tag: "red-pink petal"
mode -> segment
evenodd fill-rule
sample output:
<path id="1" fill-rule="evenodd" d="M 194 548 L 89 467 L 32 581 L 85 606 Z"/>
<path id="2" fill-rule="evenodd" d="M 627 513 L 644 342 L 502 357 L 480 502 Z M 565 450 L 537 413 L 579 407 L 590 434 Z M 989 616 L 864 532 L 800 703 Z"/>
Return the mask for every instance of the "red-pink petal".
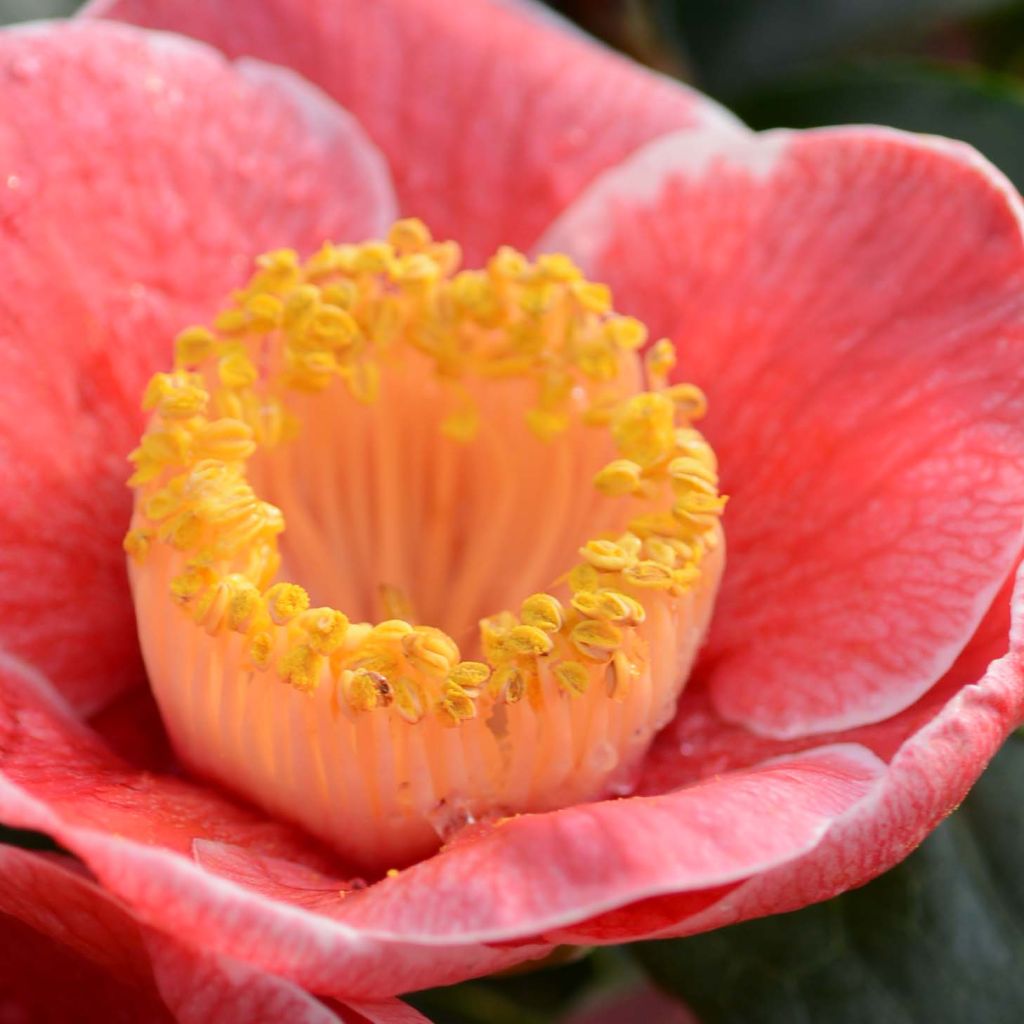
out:
<path id="1" fill-rule="evenodd" d="M 380 938 L 327 916 L 331 904 L 342 905 L 352 877 L 296 831 L 240 808 L 214 790 L 176 778 L 133 769 L 113 757 L 41 681 L 10 660 L 0 657 L 0 822 L 47 832 L 83 859 L 109 890 L 122 898 L 141 922 L 171 933 L 184 944 L 243 961 L 260 970 L 282 975 L 310 990 L 342 998 L 375 1001 L 400 992 L 487 973 L 545 954 L 550 947 L 540 940 L 514 948 L 492 948 L 456 938 L 443 949 L 416 946 L 401 939 Z M 247 865 L 256 865 L 259 884 L 245 885 L 203 869 L 191 857 L 194 839 L 213 841 L 214 848 L 249 854 Z M 316 885 L 331 900 L 320 903 L 314 898 Z"/>
<path id="2" fill-rule="evenodd" d="M 205 1024 L 214 1020 L 228 1024 L 276 1024 L 283 1019 L 298 1024 L 376 1023 L 383 1024 L 414 1024 L 425 1019 L 401 1002 L 337 1007 L 338 1014 L 291 983 L 222 957 L 210 956 L 183 946 L 171 937 L 139 926 L 123 907 L 84 875 L 74 861 L 0 845 L 0 1019 L 150 1022 L 176 1021 L 180 1024 Z"/>
<path id="3" fill-rule="evenodd" d="M 0 817 L 13 824 L 45 830 L 82 858 L 102 882 L 128 904 L 140 920 L 208 950 L 284 976 L 309 989 L 349 998 L 377 999 L 405 990 L 487 972 L 545 953 L 549 946 L 539 933 L 660 892 L 720 886 L 743 879 L 812 850 L 832 821 L 873 787 L 881 765 L 861 747 L 841 746 L 812 751 L 664 796 L 568 808 L 555 814 L 516 818 L 455 841 L 445 853 L 363 891 L 350 892 L 342 874 L 331 889 L 331 868 L 281 827 L 259 824 L 215 794 L 176 780 L 132 772 L 109 756 L 86 729 L 67 716 L 39 684 L 9 669 L 0 676 Z M 198 844 L 203 868 L 179 853 L 189 833 L 220 845 Z"/>
<path id="4" fill-rule="evenodd" d="M 276 1024 L 285 1020 L 299 1024 L 416 1024 L 426 1019 L 405 1004 L 393 1000 L 381 1003 L 333 1004 L 338 1013 L 291 983 L 234 961 L 186 947 L 172 937 L 141 926 L 112 897 L 87 878 L 78 865 L 67 858 L 37 854 L 0 844 L 0 1020 L 153 1021 L 175 1020 L 181 1024 L 206 1024 L 214 1020 L 228 1024 Z"/>
<path id="5" fill-rule="evenodd" d="M 394 212 L 383 162 L 350 117 L 286 71 L 238 69 L 208 48 L 184 39 L 106 23 L 43 24 L 0 33 L 0 238 L 6 282 L 0 300 L 0 376 L 5 382 L 0 437 L 0 647 L 46 672 L 75 704 L 89 709 L 142 676 L 120 542 L 129 514 L 125 456 L 139 438 L 141 385 L 155 368 L 168 362 L 175 332 L 209 313 L 246 274 L 253 255 L 284 244 L 311 249 L 326 239 L 378 234 Z"/>
<path id="6" fill-rule="evenodd" d="M 1018 571 L 1012 604 L 1005 593 L 990 611 L 980 631 L 948 674 L 927 696 L 893 719 L 832 737 L 866 745 L 890 762 L 881 784 L 834 823 L 822 843 L 808 854 L 784 866 L 718 891 L 661 898 L 606 914 L 550 937 L 566 942 L 588 943 L 691 934 L 748 918 L 794 909 L 860 885 L 900 861 L 959 803 L 1007 735 L 1024 717 L 1024 571 Z M 765 757 L 790 755 L 797 742 L 769 740 L 717 720 L 705 701 L 683 708 L 678 721 L 661 736 L 642 784 L 644 788 L 685 785 L 706 774 L 713 774 Z M 996 657 L 975 683 L 964 685 L 965 675 L 990 656 Z M 1005 621 L 1012 610 L 1012 628 Z M 1001 623 L 1002 637 L 994 640 Z"/>
<path id="7" fill-rule="evenodd" d="M 704 662 L 717 712 L 755 731 L 780 738 L 842 729 L 891 716 L 919 698 L 954 662 L 1009 571 L 1020 547 L 1024 502 L 1024 262 L 1020 201 L 1005 179 L 968 146 L 869 127 L 741 138 L 663 138 L 608 175 L 567 213 L 543 244 L 576 253 L 592 273 L 611 282 L 619 303 L 682 343 L 682 375 L 706 388 L 712 405 L 706 428 L 719 453 L 731 502 L 725 520 L 731 555 Z"/>
<path id="8" fill-rule="evenodd" d="M 741 129 L 732 116 L 684 86 L 639 67 L 524 5 L 478 0 L 374 0 L 270 0 L 240 4 L 228 0 L 182 3 L 171 0 L 102 0 L 89 6 L 89 13 L 179 31 L 213 43 L 230 55 L 249 54 L 294 68 L 320 86 L 356 116 L 389 159 L 403 212 L 424 218 L 436 233 L 458 239 L 471 261 L 480 261 L 501 244 L 529 246 L 550 221 L 594 176 L 652 138 L 675 129 L 701 127 L 731 133 Z"/>

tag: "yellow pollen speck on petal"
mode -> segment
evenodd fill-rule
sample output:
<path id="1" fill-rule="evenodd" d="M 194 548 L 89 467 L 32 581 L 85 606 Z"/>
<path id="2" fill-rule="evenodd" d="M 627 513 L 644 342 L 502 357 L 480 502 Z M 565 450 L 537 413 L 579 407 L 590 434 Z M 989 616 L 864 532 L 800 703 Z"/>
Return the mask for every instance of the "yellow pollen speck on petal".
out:
<path id="1" fill-rule="evenodd" d="M 670 382 L 677 351 L 666 338 L 648 346 L 647 326 L 614 310 L 611 291 L 561 253 L 530 258 L 506 246 L 478 269 L 462 269 L 459 245 L 434 239 L 421 220 L 398 220 L 382 241 L 326 243 L 306 259 L 288 248 L 268 252 L 208 324 L 186 327 L 141 399 L 150 421 L 129 459 L 135 510 L 124 543 L 147 666 L 161 712 L 182 762 L 307 828 L 373 874 L 428 854 L 462 824 L 601 798 L 633 770 L 678 697 L 708 622 L 724 559 L 717 459 L 694 422 L 706 413 L 706 397 L 695 385 Z"/>

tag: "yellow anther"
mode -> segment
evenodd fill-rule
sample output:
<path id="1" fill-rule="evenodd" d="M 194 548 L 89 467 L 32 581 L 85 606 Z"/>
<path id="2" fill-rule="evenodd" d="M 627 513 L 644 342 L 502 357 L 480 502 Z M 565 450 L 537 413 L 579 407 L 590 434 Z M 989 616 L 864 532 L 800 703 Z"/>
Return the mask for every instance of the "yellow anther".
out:
<path id="1" fill-rule="evenodd" d="M 541 254 L 536 261 L 536 268 L 538 275 L 548 280 L 558 282 L 568 282 L 579 281 L 582 277 L 582 273 L 579 268 L 569 256 L 559 253 L 552 254 Z"/>
<path id="2" fill-rule="evenodd" d="M 248 318 L 244 310 L 237 308 L 229 308 L 218 313 L 213 322 L 215 328 L 223 334 L 234 335 L 246 331 L 248 327 Z"/>
<path id="3" fill-rule="evenodd" d="M 675 431 L 675 450 L 678 455 L 692 458 L 700 462 L 712 471 L 717 472 L 717 459 L 713 450 L 698 430 L 691 427 L 681 427 Z"/>
<path id="4" fill-rule="evenodd" d="M 300 615 L 299 623 L 304 628 L 308 638 L 307 643 L 316 654 L 329 655 L 339 648 L 345 640 L 349 625 L 349 619 L 341 612 L 328 607 L 321 607 L 308 610 Z"/>
<path id="5" fill-rule="evenodd" d="M 673 570 L 661 563 L 653 560 L 640 560 L 622 572 L 622 576 L 627 582 L 636 587 L 652 589 L 669 589 L 673 582 Z"/>
<path id="6" fill-rule="evenodd" d="M 619 374 L 619 358 L 613 348 L 603 341 L 582 345 L 576 359 L 581 371 L 591 379 L 603 381 L 613 381 Z"/>
<path id="7" fill-rule="evenodd" d="M 298 253 L 293 249 L 285 248 L 272 250 L 257 257 L 255 262 L 262 270 L 261 279 L 268 284 L 273 283 L 279 285 L 291 282 L 296 275 L 299 266 Z"/>
<path id="8" fill-rule="evenodd" d="M 504 648 L 509 654 L 517 656 L 538 656 L 546 654 L 552 649 L 553 643 L 548 633 L 534 626 L 526 625 L 519 625 L 510 630 L 504 639 Z"/>
<path id="9" fill-rule="evenodd" d="M 447 680 L 470 696 L 475 697 L 491 675 L 491 667 L 483 663 L 472 661 L 464 661 L 455 666 Z"/>
<path id="10" fill-rule="evenodd" d="M 297 287 L 289 293 L 284 303 L 282 314 L 282 323 L 286 330 L 295 330 L 305 326 L 317 308 L 320 298 L 320 292 L 314 285 L 306 284 Z"/>
<path id="11" fill-rule="evenodd" d="M 604 336 L 617 348 L 628 351 L 634 351 L 640 349 L 645 344 L 648 335 L 646 326 L 640 321 L 632 317 L 626 316 L 618 316 L 612 318 L 605 323 L 603 329 Z"/>
<path id="12" fill-rule="evenodd" d="M 221 418 L 205 424 L 196 431 L 193 444 L 196 457 L 206 459 L 213 459 L 227 462 L 240 461 L 248 458 L 256 450 L 256 445 L 251 427 L 241 420 L 230 418 Z"/>
<path id="13" fill-rule="evenodd" d="M 191 511 L 186 511 L 162 525 L 158 535 L 163 540 L 179 551 L 186 551 L 194 548 L 198 545 L 202 530 L 202 523 L 198 515 Z"/>
<path id="14" fill-rule="evenodd" d="M 124 551 L 138 564 L 143 563 L 149 551 L 153 537 L 152 531 L 141 529 L 132 529 L 126 535 L 123 542 Z"/>
<path id="15" fill-rule="evenodd" d="M 705 460 L 686 455 L 675 458 L 667 465 L 667 472 L 675 487 L 681 484 L 683 491 L 698 490 L 707 493 L 716 493 L 718 480 L 717 472 L 713 466 L 709 466 Z"/>
<path id="16" fill-rule="evenodd" d="M 155 521 L 160 521 L 175 513 L 181 507 L 182 497 L 179 488 L 170 486 L 150 495 L 142 504 L 142 514 L 148 519 Z"/>
<path id="17" fill-rule="evenodd" d="M 387 237 L 388 242 L 400 253 L 414 253 L 419 252 L 432 242 L 431 235 L 429 230 L 423 222 L 417 218 L 407 218 L 396 221 L 392 226 Z"/>
<path id="18" fill-rule="evenodd" d="M 645 467 L 651 466 L 673 453 L 675 408 L 672 402 L 662 394 L 646 392 L 631 397 L 624 402 L 613 419 L 611 426 L 613 436 L 623 456 Z"/>
<path id="19" fill-rule="evenodd" d="M 727 497 L 703 493 L 696 491 L 690 491 L 679 497 L 672 507 L 672 515 L 681 521 L 696 526 L 704 525 L 721 514 L 727 502 Z"/>
<path id="20" fill-rule="evenodd" d="M 144 394 L 142 408 L 147 411 L 155 409 L 163 418 L 173 420 L 188 419 L 200 414 L 205 410 L 209 400 L 209 395 L 203 386 L 201 379 L 194 374 L 169 374 L 157 373 L 151 380 Z"/>
<path id="21" fill-rule="evenodd" d="M 430 627 L 418 626 L 411 632 L 402 637 L 401 645 L 404 656 L 412 666 L 429 676 L 445 678 L 459 661 L 459 648 L 450 637 L 441 630 Z"/>
<path id="22" fill-rule="evenodd" d="M 272 330 L 281 323 L 284 306 L 281 300 L 273 295 L 265 293 L 259 293 L 248 298 L 245 303 L 245 308 L 249 318 L 249 330 L 259 333 L 264 333 Z"/>
<path id="23" fill-rule="evenodd" d="M 608 496 L 621 496 L 633 493 L 640 484 L 642 469 L 637 463 L 627 459 L 619 459 L 611 462 L 601 469 L 594 477 L 594 484 L 598 491 Z"/>
<path id="24" fill-rule="evenodd" d="M 701 578 L 701 570 L 697 565 L 690 563 L 679 568 L 673 571 L 673 592 L 679 593 L 689 589 Z"/>
<path id="25" fill-rule="evenodd" d="M 587 619 L 578 623 L 573 629 L 570 637 L 573 644 L 582 655 L 593 660 L 606 661 L 612 652 L 622 645 L 622 631 L 611 623 L 597 619 Z"/>
<path id="26" fill-rule="evenodd" d="M 692 420 L 703 418 L 707 411 L 707 399 L 703 391 L 695 385 L 690 383 L 679 383 L 666 388 L 663 393 L 679 407 L 687 419 Z"/>
<path id="27" fill-rule="evenodd" d="M 680 554 L 676 544 L 657 536 L 653 536 L 646 539 L 643 543 L 643 552 L 647 558 L 671 568 L 675 567 L 679 560 Z"/>
<path id="28" fill-rule="evenodd" d="M 639 557 L 643 543 L 641 538 L 631 531 L 627 531 L 615 538 L 615 541 L 619 546 L 623 550 L 632 558 Z"/>
<path id="29" fill-rule="evenodd" d="M 443 719 L 455 724 L 476 717 L 476 705 L 469 695 L 457 685 L 449 683 L 444 689 L 438 707 Z"/>
<path id="30" fill-rule="evenodd" d="M 329 282 L 324 285 L 320 293 L 324 303 L 349 311 L 359 298 L 360 294 L 358 287 L 355 282 L 347 280 Z"/>
<path id="31" fill-rule="evenodd" d="M 409 622 L 399 619 L 387 619 L 374 625 L 368 638 L 368 642 L 377 642 L 392 643 L 399 642 L 407 635 L 413 632 L 414 628 Z"/>
<path id="32" fill-rule="evenodd" d="M 324 660 L 307 644 L 299 644 L 289 649 L 279 661 L 277 666 L 278 672 L 283 679 L 302 692 L 311 692 L 320 680 Z"/>
<path id="33" fill-rule="evenodd" d="M 180 332 L 175 339 L 175 360 L 177 364 L 184 366 L 193 366 L 203 362 L 211 356 L 215 350 L 216 344 L 216 338 L 210 330 L 202 326 L 192 326 Z"/>
<path id="34" fill-rule="evenodd" d="M 662 338 L 649 348 L 645 354 L 645 363 L 650 387 L 660 387 L 664 385 L 668 375 L 676 365 L 677 357 L 675 347 L 670 340 Z"/>
<path id="35" fill-rule="evenodd" d="M 247 653 L 250 661 L 255 667 L 263 669 L 268 666 L 273 652 L 274 642 L 272 634 L 267 631 L 258 631 L 250 637 L 247 648 Z"/>
<path id="36" fill-rule="evenodd" d="M 264 596 L 268 612 L 275 623 L 279 625 L 285 624 L 308 609 L 309 605 L 309 597 L 306 591 L 300 586 L 288 583 L 278 583 L 271 587 Z"/>
<path id="37" fill-rule="evenodd" d="M 368 242 L 360 245 L 353 261 L 353 268 L 357 273 L 368 274 L 374 274 L 386 271 L 394 257 L 393 248 L 386 242 Z"/>
<path id="38" fill-rule="evenodd" d="M 611 309 L 612 301 L 611 291 L 608 285 L 586 281 L 575 281 L 570 286 L 570 293 L 579 305 L 589 312 L 597 314 L 605 314 Z"/>
<path id="39" fill-rule="evenodd" d="M 526 687 L 526 679 L 523 672 L 516 666 L 512 664 L 507 664 L 498 667 L 493 673 L 488 689 L 495 699 L 510 704 L 514 704 L 521 700 L 525 693 Z"/>
<path id="40" fill-rule="evenodd" d="M 241 577 L 235 577 L 233 592 L 228 612 L 228 624 L 231 629 L 238 632 L 247 632 L 252 624 L 258 612 L 262 607 L 262 598 L 259 589 L 249 581 Z"/>
<path id="41" fill-rule="evenodd" d="M 538 593 L 529 597 L 522 603 L 520 617 L 524 625 L 537 628 L 546 633 L 554 633 L 558 631 L 564 622 L 564 612 L 560 602 L 553 596 L 543 593 Z"/>
<path id="42" fill-rule="evenodd" d="M 256 368 L 249 357 L 243 349 L 237 349 L 224 355 L 218 362 L 218 377 L 220 382 L 225 388 L 240 389 L 252 386 L 259 377 Z"/>
<path id="43" fill-rule="evenodd" d="M 359 325 L 348 310 L 336 305 L 324 305 L 317 310 L 313 316 L 311 326 L 311 334 L 317 338 L 330 343 L 334 348 L 345 348 L 359 335 Z"/>
<path id="44" fill-rule="evenodd" d="M 210 584 L 211 580 L 209 572 L 196 568 L 191 568 L 171 579 L 170 590 L 173 598 L 180 603 L 188 603 L 201 594 Z"/>
<path id="45" fill-rule="evenodd" d="M 394 681 L 392 688 L 395 708 L 403 719 L 411 724 L 419 722 L 424 716 L 427 706 L 426 697 L 423 689 L 419 683 L 408 677 L 403 676 Z"/>
<path id="46" fill-rule="evenodd" d="M 384 675 L 363 669 L 342 672 L 341 685 L 343 694 L 350 707 L 356 711 L 370 711 L 389 702 L 391 695 L 390 687 Z"/>
<path id="47" fill-rule="evenodd" d="M 596 539 L 590 541 L 578 550 L 580 554 L 588 564 L 598 570 L 611 571 L 620 571 L 632 562 L 632 557 L 625 549 L 615 542 L 607 540 Z"/>
<path id="48" fill-rule="evenodd" d="M 413 288 L 430 284 L 437 281 L 440 277 L 440 270 L 435 262 L 428 256 L 422 253 L 417 253 L 402 257 L 393 264 L 390 271 L 391 279 L 398 284 L 407 288 Z"/>
<path id="49" fill-rule="evenodd" d="M 519 251 L 507 246 L 501 246 L 487 264 L 487 272 L 493 279 L 515 280 L 519 278 L 526 272 L 528 265 L 526 258 Z"/>
<path id="50" fill-rule="evenodd" d="M 195 603 L 193 614 L 193 621 L 202 626 L 209 635 L 214 636 L 218 634 L 224 621 L 224 617 L 229 605 L 231 597 L 231 588 L 229 583 L 223 579 L 213 583 L 203 592 Z"/>
<path id="51" fill-rule="evenodd" d="M 586 693 L 590 683 L 591 673 L 581 662 L 571 661 L 565 661 L 555 666 L 553 672 L 561 688 L 572 696 L 580 696 Z"/>
<path id="52" fill-rule="evenodd" d="M 588 562 L 583 562 L 573 567 L 568 574 L 567 580 L 570 590 L 575 593 L 597 589 L 600 585 L 600 574 L 596 568 Z"/>

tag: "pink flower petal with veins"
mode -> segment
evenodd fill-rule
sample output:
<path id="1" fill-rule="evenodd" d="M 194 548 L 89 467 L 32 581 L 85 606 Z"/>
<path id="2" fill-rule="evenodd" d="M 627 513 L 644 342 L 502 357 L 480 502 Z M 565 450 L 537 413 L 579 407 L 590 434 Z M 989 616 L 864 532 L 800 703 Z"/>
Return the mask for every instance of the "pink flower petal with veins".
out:
<path id="1" fill-rule="evenodd" d="M 143 678 L 120 541 L 130 512 L 124 458 L 140 436 L 142 387 L 152 371 L 165 364 L 178 329 L 205 315 L 247 274 L 254 255 L 275 246 L 317 247 L 324 239 L 379 235 L 395 214 L 386 167 L 354 121 L 288 71 L 247 66 L 237 70 L 208 47 L 179 38 L 106 23 L 45 23 L 0 33 L 3 127 L 0 131 L 0 232 L 7 284 L 0 299 L 0 376 L 8 382 L 0 420 L 0 647 L 51 675 L 73 703 L 88 710 Z"/>
<path id="2" fill-rule="evenodd" d="M 1000 173 L 965 145 L 871 128 L 790 133 L 726 140 L 707 137 L 699 149 L 685 136 L 666 137 L 607 175 L 557 223 L 541 247 L 568 250 L 613 287 L 621 305 L 679 341 L 686 375 L 708 391 L 711 412 L 704 426 L 724 466 L 723 489 L 732 496 L 725 522 L 731 557 L 704 659 L 716 712 L 759 733 L 783 738 L 841 730 L 889 717 L 919 699 L 951 665 L 977 626 L 1020 551 L 1024 518 L 1024 249 L 1019 198 Z"/>
<path id="3" fill-rule="evenodd" d="M 684 128 L 735 134 L 744 130 L 737 120 L 704 96 L 615 55 L 532 5 L 466 0 L 455 3 L 419 0 L 277 0 L 240 4 L 225 0 L 185 3 L 163 0 L 100 0 L 89 5 L 86 13 L 180 32 L 208 41 L 232 56 L 247 54 L 294 68 L 325 90 L 358 119 L 389 160 L 402 212 L 423 218 L 437 236 L 457 238 L 472 264 L 486 258 L 502 243 L 526 248 L 596 174 L 614 165 L 640 145 L 665 132 Z"/>
<path id="4" fill-rule="evenodd" d="M 66 713 L 42 685 L 8 668 L 0 682 L 0 818 L 47 832 L 72 851 L 144 922 L 202 947 L 290 978 L 311 990 L 348 998 L 373 999 L 500 968 L 547 952 L 546 932 L 604 910 L 667 891 L 716 887 L 784 863 L 813 849 L 836 818 L 877 785 L 883 765 L 862 747 L 842 746 L 818 749 L 658 797 L 609 802 L 520 817 L 453 842 L 447 851 L 369 889 L 357 890 L 316 851 L 280 825 L 261 823 L 203 787 L 126 768 Z M 201 868 L 182 854 L 188 834 L 212 840 L 195 846 Z"/>

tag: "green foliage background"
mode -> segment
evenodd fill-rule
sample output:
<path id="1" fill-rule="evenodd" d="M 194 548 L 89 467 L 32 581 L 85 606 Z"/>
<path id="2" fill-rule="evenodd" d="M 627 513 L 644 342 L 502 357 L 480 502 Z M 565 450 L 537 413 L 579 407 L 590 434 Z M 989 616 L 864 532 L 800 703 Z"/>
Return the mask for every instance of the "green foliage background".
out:
<path id="1" fill-rule="evenodd" d="M 595 951 L 536 971 L 416 994 L 410 1000 L 438 1024 L 550 1024 L 580 1020 L 577 1013 L 652 983 L 707 1024 L 1013 1024 L 1024 1021 L 1024 737 L 1012 738 L 962 808 L 902 865 L 864 888 L 819 906 L 689 939 Z M 723 102 L 756 129 L 847 123 L 877 123 L 960 138 L 975 144 L 1021 188 L 1024 182 L 1024 3 L 997 0 L 552 0 L 551 5 L 595 35 L 651 66 L 684 79 Z M 79 5 L 68 0 L 0 0 L 0 23 L 66 15 Z M 0 840 L 46 849 L 46 837 L 0 830 Z M 665 1009 L 648 1014 L 648 1024 L 668 1024 Z"/>

